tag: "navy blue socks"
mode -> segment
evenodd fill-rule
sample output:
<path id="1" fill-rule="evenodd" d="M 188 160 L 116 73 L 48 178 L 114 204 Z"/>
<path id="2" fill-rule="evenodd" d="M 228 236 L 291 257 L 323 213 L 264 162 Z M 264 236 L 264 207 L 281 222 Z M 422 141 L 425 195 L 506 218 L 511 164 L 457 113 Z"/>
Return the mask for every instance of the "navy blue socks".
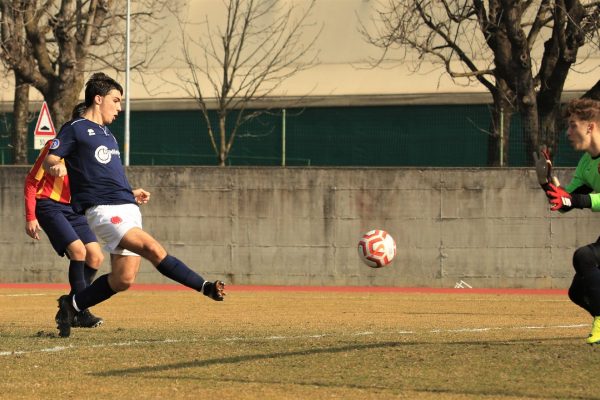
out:
<path id="1" fill-rule="evenodd" d="M 84 273 L 84 267 L 85 261 L 80 261 L 70 260 L 68 272 L 68 277 L 71 289 L 70 294 L 79 293 L 87 287 L 85 278 Z"/>
<path id="2" fill-rule="evenodd" d="M 156 267 L 159 272 L 165 276 L 185 286 L 193 289 L 197 291 L 201 291 L 205 280 L 181 261 L 172 256 L 167 255 Z M 104 274 L 94 281 L 87 288 L 83 286 L 83 289 L 74 292 L 74 303 L 78 310 L 84 310 L 108 299 L 116 293 L 110 286 L 108 282 L 108 274 Z M 84 285 L 87 279 L 92 280 L 96 271 L 88 267 L 84 279 L 83 266 L 83 262 L 79 262 L 81 265 L 81 275 L 77 281 L 80 286 L 82 281 Z"/>
<path id="3" fill-rule="evenodd" d="M 86 264 L 84 266 L 84 270 L 83 270 L 86 286 L 90 286 L 94 279 L 98 271 L 97 269 L 92 268 Z"/>
<path id="4" fill-rule="evenodd" d="M 108 282 L 108 274 L 106 274 L 101 276 L 97 279 L 88 287 L 74 296 L 77 309 L 80 311 L 87 309 L 108 299 L 116 293 L 110 286 Z"/>
<path id="5" fill-rule="evenodd" d="M 168 254 L 156 267 L 159 272 L 165 276 L 185 286 L 198 291 L 202 291 L 202 286 L 205 281 L 201 276 L 192 270 L 180 260 Z"/>

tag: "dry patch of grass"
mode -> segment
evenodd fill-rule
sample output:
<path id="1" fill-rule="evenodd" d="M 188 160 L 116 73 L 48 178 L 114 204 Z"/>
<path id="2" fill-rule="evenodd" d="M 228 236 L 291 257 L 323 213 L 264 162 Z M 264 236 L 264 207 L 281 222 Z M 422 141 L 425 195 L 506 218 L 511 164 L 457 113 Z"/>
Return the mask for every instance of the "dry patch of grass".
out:
<path id="1" fill-rule="evenodd" d="M 373 399 L 402 398 L 415 399 L 600 399 L 589 382 L 600 367 L 600 351 L 584 344 L 592 320 L 563 296 L 538 296 L 455 294 L 290 292 L 232 292 L 223 303 L 212 302 L 191 291 L 171 292 L 130 291 L 116 296 L 92 310 L 106 319 L 105 325 L 95 330 L 74 329 L 71 338 L 57 338 L 53 321 L 58 293 L 48 290 L 3 289 L 0 294 L 0 398 L 138 398 L 303 399 L 310 398 Z"/>

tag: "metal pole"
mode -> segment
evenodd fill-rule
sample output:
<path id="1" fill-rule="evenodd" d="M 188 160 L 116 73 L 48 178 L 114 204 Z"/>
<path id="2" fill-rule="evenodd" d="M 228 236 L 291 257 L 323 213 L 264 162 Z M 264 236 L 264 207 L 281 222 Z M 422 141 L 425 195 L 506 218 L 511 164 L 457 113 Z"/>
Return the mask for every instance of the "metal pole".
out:
<path id="1" fill-rule="evenodd" d="M 500 112 L 500 164 L 499 162 L 500 167 L 503 167 L 503 157 L 504 137 L 504 133 L 503 114 L 503 110 L 501 107 Z"/>
<path id="2" fill-rule="evenodd" d="M 286 109 L 282 109 L 282 166 L 286 166 Z"/>
<path id="3" fill-rule="evenodd" d="M 125 158 L 124 165 L 129 167 L 130 161 L 130 87 L 130 0 L 127 0 L 126 23 L 126 68 L 125 75 L 126 73 L 125 92 L 125 129 L 124 144 Z"/>

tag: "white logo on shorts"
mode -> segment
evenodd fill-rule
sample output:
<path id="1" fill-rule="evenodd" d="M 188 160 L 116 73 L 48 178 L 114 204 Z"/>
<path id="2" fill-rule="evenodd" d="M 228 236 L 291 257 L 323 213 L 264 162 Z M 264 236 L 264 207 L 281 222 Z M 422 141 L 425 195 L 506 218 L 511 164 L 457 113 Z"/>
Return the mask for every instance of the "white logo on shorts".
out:
<path id="1" fill-rule="evenodd" d="M 116 155 L 120 157 L 120 152 L 116 149 L 110 150 L 105 146 L 100 146 L 96 149 L 95 153 L 95 157 L 100 163 L 105 164 L 109 163 L 111 161 L 112 155 Z"/>

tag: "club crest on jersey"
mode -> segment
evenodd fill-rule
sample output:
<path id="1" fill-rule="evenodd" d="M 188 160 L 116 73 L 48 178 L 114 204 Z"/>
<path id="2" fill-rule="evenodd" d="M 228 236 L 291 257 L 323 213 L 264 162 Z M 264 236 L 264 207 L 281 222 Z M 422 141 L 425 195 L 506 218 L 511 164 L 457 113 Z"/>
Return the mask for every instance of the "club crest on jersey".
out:
<path id="1" fill-rule="evenodd" d="M 119 150 L 115 149 L 110 150 L 105 146 L 99 146 L 95 151 L 95 157 L 97 161 L 103 164 L 106 164 L 110 162 L 113 155 L 120 157 L 120 153 Z"/>
<path id="2" fill-rule="evenodd" d="M 50 145 L 49 149 L 53 150 L 58 148 L 60 144 L 60 140 L 55 138 L 56 139 L 52 139 L 52 141 Z"/>

